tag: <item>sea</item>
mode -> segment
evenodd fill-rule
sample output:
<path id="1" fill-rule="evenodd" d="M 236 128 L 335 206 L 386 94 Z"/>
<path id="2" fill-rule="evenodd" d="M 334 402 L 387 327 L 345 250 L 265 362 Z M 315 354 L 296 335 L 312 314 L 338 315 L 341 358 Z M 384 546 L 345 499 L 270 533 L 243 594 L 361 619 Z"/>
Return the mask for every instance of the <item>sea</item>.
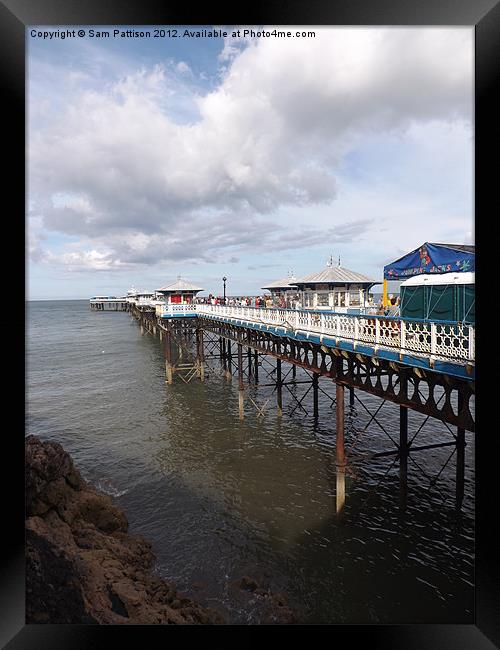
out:
<path id="1" fill-rule="evenodd" d="M 277 415 L 272 362 L 262 356 L 257 387 L 245 375 L 245 419 L 238 418 L 238 381 L 225 379 L 219 362 L 207 346 L 206 378 L 203 383 L 196 379 L 166 384 L 162 346 L 157 338 L 144 333 L 129 312 L 91 312 L 88 301 L 31 301 L 27 303 L 26 368 L 26 433 L 63 444 L 82 474 L 93 486 L 110 495 L 127 516 L 131 532 L 149 538 L 157 559 L 154 570 L 189 597 L 220 612 L 230 624 L 260 624 L 268 620 L 267 599 L 238 587 L 242 577 L 251 577 L 266 593 L 283 595 L 299 622 L 309 624 L 474 623 L 474 434 L 467 432 L 464 495 L 457 491 L 455 446 L 412 452 L 405 475 L 396 456 L 372 457 L 378 452 L 394 449 L 399 429 L 399 407 L 357 390 L 351 407 L 346 390 L 346 445 L 349 460 L 345 480 L 345 502 L 339 511 L 335 457 L 335 385 L 321 377 L 318 421 L 312 417 L 312 393 L 305 370 L 297 371 L 296 383 L 291 382 L 290 366 L 284 363 L 283 417 Z M 409 437 L 420 445 L 453 440 L 454 430 L 442 423 L 409 410 Z"/>

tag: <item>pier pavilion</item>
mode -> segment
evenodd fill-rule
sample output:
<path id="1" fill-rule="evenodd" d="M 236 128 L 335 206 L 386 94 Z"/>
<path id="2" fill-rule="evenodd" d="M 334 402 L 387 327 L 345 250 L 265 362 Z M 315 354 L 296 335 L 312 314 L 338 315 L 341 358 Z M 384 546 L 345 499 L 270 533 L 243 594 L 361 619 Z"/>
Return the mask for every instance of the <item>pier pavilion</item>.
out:
<path id="1" fill-rule="evenodd" d="M 294 283 L 296 279 L 292 273 L 286 277 L 269 283 L 265 286 L 261 287 L 261 289 L 269 291 L 271 295 L 273 306 L 285 308 L 293 308 L 298 300 L 299 298 L 299 293 L 297 288 Z"/>
<path id="2" fill-rule="evenodd" d="M 331 256 L 325 268 L 320 271 L 295 280 L 294 284 L 297 288 L 300 296 L 300 301 L 303 309 L 326 310 L 341 313 L 358 313 L 369 304 L 368 291 L 376 284 L 381 283 L 360 273 L 341 267 L 340 260 L 335 267 Z"/>
<path id="3" fill-rule="evenodd" d="M 195 285 L 184 279 L 179 275 L 176 281 L 165 286 L 157 290 L 157 294 L 160 300 L 156 303 L 156 314 L 162 314 L 166 309 L 168 313 L 172 309 L 190 307 L 194 307 L 194 299 L 197 294 L 204 289 Z"/>

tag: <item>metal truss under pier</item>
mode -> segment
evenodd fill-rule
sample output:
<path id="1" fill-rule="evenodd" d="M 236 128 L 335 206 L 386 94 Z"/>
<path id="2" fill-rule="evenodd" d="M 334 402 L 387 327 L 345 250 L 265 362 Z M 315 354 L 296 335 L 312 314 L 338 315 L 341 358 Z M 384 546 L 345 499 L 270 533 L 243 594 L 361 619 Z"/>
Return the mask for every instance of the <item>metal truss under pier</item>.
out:
<path id="1" fill-rule="evenodd" d="M 283 417 L 283 391 L 292 383 L 309 383 L 307 394 L 312 393 L 312 416 L 317 420 L 319 400 L 324 398 L 318 379 L 329 380 L 334 384 L 336 464 L 341 478 L 345 474 L 349 453 L 344 440 L 345 388 L 349 395 L 349 405 L 356 399 L 363 404 L 356 392 L 368 393 L 381 399 L 381 404 L 391 402 L 399 406 L 399 439 L 395 440 L 390 436 L 394 448 L 373 456 L 395 455 L 399 459 L 401 471 L 405 473 L 410 452 L 454 445 L 457 456 L 457 494 L 463 493 L 465 446 L 465 431 L 475 432 L 475 425 L 472 404 L 476 384 L 466 372 L 463 377 L 440 370 L 409 365 L 404 362 L 364 353 L 361 349 L 346 349 L 276 331 L 272 328 L 258 328 L 202 313 L 181 315 L 163 319 L 150 309 L 132 309 L 131 314 L 140 321 L 142 333 L 148 332 L 159 337 L 163 344 L 167 384 L 172 384 L 175 376 L 187 383 L 194 379 L 204 381 L 207 364 L 217 360 L 223 376 L 230 381 L 235 373 L 238 378 L 238 412 L 241 419 L 245 418 L 245 401 L 255 407 L 257 416 L 262 416 L 268 401 L 261 406 L 250 396 L 248 388 L 264 378 L 267 386 L 272 385 L 276 398 L 277 416 Z M 409 409 L 425 415 L 425 423 L 430 417 L 442 422 L 452 435 L 452 439 L 421 446 L 413 444 L 421 428 L 409 439 L 408 418 Z M 299 367 L 307 373 L 307 379 L 300 381 L 295 378 Z M 265 362 L 274 359 L 273 372 L 264 372 Z M 345 494 L 341 484 L 338 489 L 341 510 Z M 369 419 L 377 424 L 377 409 Z M 291 364 L 285 373 L 283 363 Z M 292 380 L 287 382 L 288 373 L 292 373 Z M 301 409 L 302 401 L 294 398 Z"/>

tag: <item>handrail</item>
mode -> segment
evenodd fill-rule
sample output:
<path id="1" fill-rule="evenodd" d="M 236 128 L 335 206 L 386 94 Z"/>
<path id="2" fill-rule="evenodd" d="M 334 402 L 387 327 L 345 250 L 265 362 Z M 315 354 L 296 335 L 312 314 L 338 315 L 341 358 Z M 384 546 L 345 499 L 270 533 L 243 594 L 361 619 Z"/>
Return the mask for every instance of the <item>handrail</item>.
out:
<path id="1" fill-rule="evenodd" d="M 475 356 L 475 328 L 472 324 L 450 321 L 432 321 L 366 314 L 359 315 L 334 313 L 325 313 L 304 310 L 275 309 L 199 304 L 192 305 L 198 314 L 206 314 L 291 329 L 297 332 L 308 332 L 345 340 L 391 349 L 395 349 L 402 353 L 422 355 L 462 363 L 473 363 Z"/>

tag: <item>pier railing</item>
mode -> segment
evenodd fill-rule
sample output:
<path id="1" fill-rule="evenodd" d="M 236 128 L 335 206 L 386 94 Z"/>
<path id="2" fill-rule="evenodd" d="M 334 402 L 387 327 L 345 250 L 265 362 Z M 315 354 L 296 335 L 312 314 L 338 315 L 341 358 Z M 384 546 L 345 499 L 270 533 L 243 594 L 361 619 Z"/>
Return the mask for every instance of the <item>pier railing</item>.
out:
<path id="1" fill-rule="evenodd" d="M 473 325 L 467 323 L 443 321 L 424 321 L 413 319 L 392 318 L 386 316 L 321 313 L 301 310 L 273 309 L 198 304 L 177 306 L 194 308 L 198 314 L 217 316 L 224 318 L 241 320 L 284 328 L 295 332 L 312 333 L 382 348 L 395 349 L 401 353 L 440 359 L 457 363 L 473 363 L 475 358 L 475 330 Z"/>
<path id="2" fill-rule="evenodd" d="M 196 314 L 198 305 L 193 303 L 189 304 L 167 303 L 161 304 L 155 304 L 156 314 L 159 316 L 167 316 L 171 314 L 178 316 L 187 315 L 191 315 Z"/>

